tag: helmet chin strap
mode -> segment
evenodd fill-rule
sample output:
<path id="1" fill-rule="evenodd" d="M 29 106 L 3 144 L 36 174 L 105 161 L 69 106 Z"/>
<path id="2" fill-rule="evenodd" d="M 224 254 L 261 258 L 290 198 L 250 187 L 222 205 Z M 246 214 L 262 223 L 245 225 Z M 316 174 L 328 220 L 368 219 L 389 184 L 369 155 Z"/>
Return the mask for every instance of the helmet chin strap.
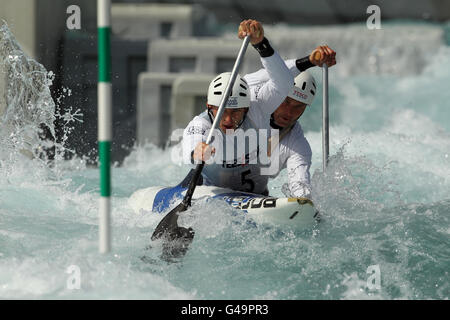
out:
<path id="1" fill-rule="evenodd" d="M 282 128 L 282 127 L 276 124 L 274 118 L 273 119 L 273 114 L 272 112 L 270 119 L 270 126 L 275 129 L 281 130 Z"/>
<path id="2" fill-rule="evenodd" d="M 211 108 L 207 107 L 207 111 L 209 118 L 211 122 L 211 125 L 214 121 L 214 117 L 215 118 L 212 111 L 211 112 Z"/>
<path id="3" fill-rule="evenodd" d="M 211 123 L 213 123 L 215 118 L 214 116 L 211 108 L 207 107 L 207 112 L 210 119 Z M 234 130 L 238 129 L 243 123 L 245 119 L 248 112 L 248 109 L 247 109 L 244 114 L 244 115 L 239 123 Z"/>
<path id="4" fill-rule="evenodd" d="M 270 126 L 275 129 L 281 130 L 285 128 L 290 127 L 296 122 L 298 121 L 301 116 L 301 115 L 299 116 L 294 120 L 290 122 L 287 126 L 283 127 L 282 127 L 275 123 L 275 121 L 273 117 L 273 113 L 272 112 L 270 119 Z"/>
<path id="5" fill-rule="evenodd" d="M 237 125 L 235 130 L 239 128 L 241 126 L 245 119 L 248 112 L 248 109 L 247 109 L 244 114 L 239 124 Z"/>

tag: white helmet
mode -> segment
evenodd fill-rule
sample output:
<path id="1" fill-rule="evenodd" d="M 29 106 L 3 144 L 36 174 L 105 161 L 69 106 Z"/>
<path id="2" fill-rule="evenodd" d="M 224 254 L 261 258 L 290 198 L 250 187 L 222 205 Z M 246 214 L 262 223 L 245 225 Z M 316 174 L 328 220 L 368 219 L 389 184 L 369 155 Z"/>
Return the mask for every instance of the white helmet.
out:
<path id="1" fill-rule="evenodd" d="M 225 108 L 250 108 L 250 96 L 249 87 L 246 81 L 238 74 L 235 81 Z M 229 80 L 231 76 L 231 72 L 226 72 L 220 74 L 212 80 L 209 86 L 208 90 L 207 103 L 214 106 L 219 106 Z"/>
<path id="2" fill-rule="evenodd" d="M 316 85 L 315 80 L 311 74 L 306 71 L 302 71 L 295 79 L 294 87 L 293 87 L 287 96 L 295 100 L 307 104 L 305 105 L 309 105 L 312 103 L 316 93 Z"/>

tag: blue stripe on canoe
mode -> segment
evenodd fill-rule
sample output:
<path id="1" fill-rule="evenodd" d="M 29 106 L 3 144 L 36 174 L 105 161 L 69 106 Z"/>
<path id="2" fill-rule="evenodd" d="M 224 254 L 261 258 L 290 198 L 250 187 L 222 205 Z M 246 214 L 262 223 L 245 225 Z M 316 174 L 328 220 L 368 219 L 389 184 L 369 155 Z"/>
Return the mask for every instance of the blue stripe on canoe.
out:
<path id="1" fill-rule="evenodd" d="M 160 213 L 168 209 L 174 200 L 183 199 L 183 192 L 188 189 L 180 185 L 176 185 L 178 186 L 165 188 L 159 191 L 155 196 L 153 203 L 152 211 Z M 235 200 L 232 198 L 242 197 L 242 203 L 246 203 L 248 201 L 253 198 L 261 197 L 261 195 L 252 194 L 236 191 L 238 192 L 224 193 L 215 195 L 211 195 L 211 198 L 218 198 L 224 200 L 231 205 L 235 205 Z"/>
<path id="2" fill-rule="evenodd" d="M 169 208 L 171 203 L 175 200 L 181 199 L 183 198 L 183 194 L 182 194 L 187 188 L 177 185 L 178 186 L 165 188 L 161 190 L 156 194 L 153 202 L 153 206 L 152 211 L 160 213 L 163 212 Z"/>

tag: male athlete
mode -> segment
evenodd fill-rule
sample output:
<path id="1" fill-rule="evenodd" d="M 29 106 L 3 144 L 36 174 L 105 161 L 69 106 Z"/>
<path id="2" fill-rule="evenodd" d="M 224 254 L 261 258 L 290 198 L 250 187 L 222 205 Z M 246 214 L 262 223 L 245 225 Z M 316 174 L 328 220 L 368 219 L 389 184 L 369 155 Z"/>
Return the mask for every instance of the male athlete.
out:
<path id="1" fill-rule="evenodd" d="M 336 64 L 335 52 L 327 46 L 319 46 L 308 56 L 301 59 L 284 61 L 295 78 L 295 86 L 291 86 L 289 92 L 281 104 L 277 107 L 275 111 L 268 116 L 267 113 L 259 113 L 260 120 L 256 122 L 264 124 L 259 128 L 272 129 L 279 129 L 279 148 L 277 154 L 272 154 L 272 162 L 274 157 L 278 157 L 278 162 L 277 171 L 269 176 L 272 178 L 276 177 L 282 169 L 287 168 L 288 172 L 288 183 L 283 185 L 282 190 L 285 195 L 289 197 L 300 197 L 311 198 L 310 170 L 311 162 L 311 148 L 303 133 L 301 126 L 297 121 L 303 113 L 308 105 L 311 105 L 317 93 L 317 86 L 315 80 L 306 69 L 316 65 L 321 66 L 326 63 L 330 67 Z M 262 69 L 254 73 L 249 74 L 244 77 L 249 85 L 253 95 L 258 96 L 260 90 L 269 79 L 266 70 Z"/>
<path id="2" fill-rule="evenodd" d="M 279 129 L 281 139 L 278 153 L 272 155 L 272 163 L 274 156 L 278 157 L 276 171 L 270 174 L 271 178 L 276 177 L 283 168 L 288 168 L 288 184 L 283 186 L 283 192 L 288 196 L 311 198 L 310 176 L 309 171 L 311 163 L 311 149 L 297 121 L 307 106 L 312 103 L 316 90 L 315 80 L 306 72 L 300 73 L 310 67 L 326 63 L 329 67 L 335 64 L 335 52 L 326 46 L 317 47 L 310 56 L 302 59 L 286 61 L 292 78 L 285 76 L 287 70 L 280 65 L 280 58 L 264 37 L 262 26 L 254 20 L 246 20 L 241 23 L 237 36 L 242 39 L 249 33 L 251 37 L 251 42 L 261 55 L 261 60 L 265 69 L 242 77 L 238 76 L 219 126 L 222 132 L 230 134 L 223 136 L 229 140 L 235 139 L 232 134 L 238 128 L 245 130 L 252 128 L 267 129 Z M 221 154 L 222 163 L 208 164 L 203 171 L 204 184 L 268 195 L 267 183 L 269 176 L 261 175 L 260 163 L 248 162 L 259 155 L 260 150 L 255 149 L 245 155 L 245 161 L 236 161 L 239 156 L 229 160 Z M 207 132 L 210 128 L 217 111 L 220 99 L 230 75 L 225 73 L 218 76 L 210 83 L 208 94 L 207 111 L 194 119 L 184 131 L 184 151 L 191 151 L 188 155 L 192 161 L 207 161 L 215 150 L 205 143 Z M 297 76 L 293 85 L 292 77 Z M 248 99 L 249 94 L 251 99 L 249 104 Z"/>
<path id="3" fill-rule="evenodd" d="M 254 96 L 245 79 L 238 75 L 234 84 L 219 125 L 219 132 L 214 135 L 215 139 L 212 143 L 216 146 L 224 146 L 219 150 L 205 143 L 208 134 L 218 110 L 222 97 L 231 74 L 223 73 L 214 78 L 209 85 L 207 99 L 207 110 L 192 120 L 185 129 L 183 135 L 183 159 L 192 163 L 206 162 L 202 172 L 203 184 L 229 188 L 234 190 L 251 192 L 261 194 L 268 194 L 267 184 L 269 176 L 260 174 L 260 167 L 257 162 L 258 154 L 258 143 L 251 143 L 247 139 L 243 144 L 235 143 L 235 138 L 243 132 L 265 126 L 258 122 L 261 113 L 266 114 L 268 118 L 274 110 L 274 106 L 280 105 L 288 94 L 294 82 L 294 78 L 284 62 L 265 37 L 262 25 L 257 20 L 244 20 L 239 27 L 239 34 L 244 38 L 247 34 L 250 35 L 250 42 L 259 53 L 265 70 L 266 81 L 259 86 L 258 96 Z"/>

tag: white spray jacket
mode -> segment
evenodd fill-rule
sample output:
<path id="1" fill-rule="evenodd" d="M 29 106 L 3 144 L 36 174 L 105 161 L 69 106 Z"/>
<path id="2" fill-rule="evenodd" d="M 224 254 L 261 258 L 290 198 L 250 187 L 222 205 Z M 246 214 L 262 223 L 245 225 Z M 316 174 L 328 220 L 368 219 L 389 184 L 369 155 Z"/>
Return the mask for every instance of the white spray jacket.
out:
<path id="1" fill-rule="evenodd" d="M 249 139 L 242 141 L 245 147 L 239 148 L 240 144 L 235 142 L 236 136 L 252 129 L 263 129 L 270 137 L 270 116 L 283 101 L 288 94 L 294 83 L 294 78 L 299 72 L 295 66 L 295 60 L 284 62 L 276 51 L 272 56 L 260 59 L 264 69 L 244 76 L 250 88 L 251 98 L 251 105 L 244 121 L 234 135 L 225 135 L 217 128 L 212 143 L 216 150 L 214 157 L 207 161 L 202 173 L 204 184 L 229 188 L 235 190 L 264 194 L 268 193 L 267 186 L 269 177 L 276 177 L 283 168 L 287 168 L 289 180 L 288 186 L 284 186 L 289 196 L 304 197 L 309 197 L 310 193 L 309 181 L 310 182 L 309 170 L 311 162 L 311 150 L 304 136 L 300 125 L 296 124 L 291 131 L 279 144 L 279 154 L 275 152 L 271 158 L 269 165 L 267 160 L 263 166 L 258 159 L 259 147 L 266 144 L 267 136 L 257 134 L 257 143 L 248 143 Z M 204 112 L 192 120 L 185 129 L 183 133 L 183 159 L 185 163 L 191 163 L 191 154 L 199 142 L 205 142 L 213 121 L 206 112 Z M 232 149 L 224 147 L 233 145 Z"/>
<path id="2" fill-rule="evenodd" d="M 287 168 L 288 179 L 288 183 L 283 185 L 283 192 L 286 196 L 311 198 L 310 170 L 312 153 L 311 148 L 304 135 L 301 125 L 297 122 L 288 134 L 280 141 L 279 145 L 278 164 L 272 167 L 279 169 L 269 177 L 275 178 L 283 169 Z M 260 69 L 259 71 L 249 74 L 244 77 L 250 87 L 252 96 L 252 101 L 255 101 L 250 111 L 253 113 L 252 119 L 255 119 L 255 124 L 260 128 L 271 129 L 270 122 L 270 116 L 278 107 L 281 102 L 274 106 L 265 106 L 265 102 L 259 99 L 259 94 L 267 82 L 272 81 L 271 76 L 266 69 Z M 285 63 L 294 79 L 300 73 L 295 63 L 295 59 L 285 60 Z M 274 163 L 274 158 L 276 154 L 272 156 L 271 162 Z M 288 91 L 292 88 L 291 84 Z M 267 112 L 260 112 L 265 110 Z"/>

